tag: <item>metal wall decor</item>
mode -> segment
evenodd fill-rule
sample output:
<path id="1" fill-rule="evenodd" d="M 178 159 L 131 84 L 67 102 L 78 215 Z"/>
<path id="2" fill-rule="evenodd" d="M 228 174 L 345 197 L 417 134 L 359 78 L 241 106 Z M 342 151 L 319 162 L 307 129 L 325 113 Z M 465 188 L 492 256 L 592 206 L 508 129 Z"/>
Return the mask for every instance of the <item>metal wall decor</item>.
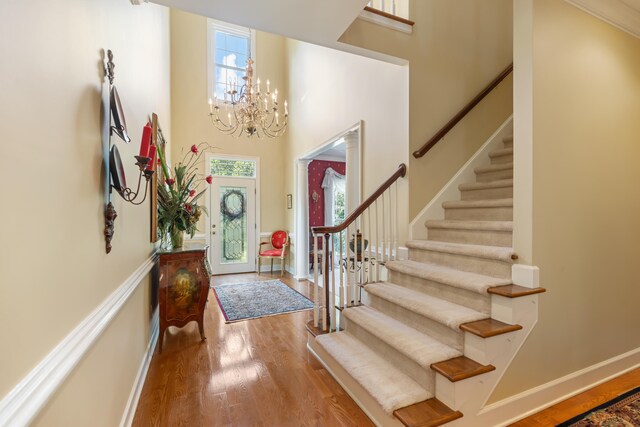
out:
<path id="1" fill-rule="evenodd" d="M 107 61 L 105 65 L 105 73 L 109 81 L 109 107 L 110 111 L 109 118 L 109 161 L 107 165 L 108 169 L 106 176 L 109 186 L 108 202 L 105 208 L 105 227 L 104 232 L 106 253 L 110 253 L 112 248 L 111 242 L 114 234 L 115 221 L 117 213 L 111 201 L 111 193 L 114 188 L 125 201 L 138 205 L 142 204 L 146 199 L 151 178 L 154 174 L 155 149 L 150 150 L 151 131 L 149 126 L 148 140 L 145 144 L 147 132 L 143 132 L 143 140 L 141 147 L 140 155 L 135 157 L 139 172 L 138 182 L 135 192 L 127 186 L 125 172 L 117 146 L 112 143 L 111 137 L 115 134 L 126 143 L 130 142 L 123 110 L 119 95 L 114 83 L 115 76 L 114 69 L 113 54 L 111 50 L 107 50 Z M 144 190 L 144 196 L 138 201 L 138 197 L 141 193 L 141 185 L 143 175 L 145 179 Z"/>

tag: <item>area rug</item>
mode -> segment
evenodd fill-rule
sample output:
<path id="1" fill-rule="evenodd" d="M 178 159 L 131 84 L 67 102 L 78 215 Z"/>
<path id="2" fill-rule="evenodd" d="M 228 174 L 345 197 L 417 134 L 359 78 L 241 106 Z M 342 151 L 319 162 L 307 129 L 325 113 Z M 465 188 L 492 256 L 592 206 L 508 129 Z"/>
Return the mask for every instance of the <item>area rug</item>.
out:
<path id="1" fill-rule="evenodd" d="M 231 283 L 218 285 L 213 288 L 219 306 L 227 323 L 312 309 L 314 303 L 279 280 L 264 281 L 243 283 Z"/>
<path id="2" fill-rule="evenodd" d="M 584 413 L 573 418 L 557 426 L 558 427 L 632 427 L 640 426 L 640 387 L 639 387 Z"/>

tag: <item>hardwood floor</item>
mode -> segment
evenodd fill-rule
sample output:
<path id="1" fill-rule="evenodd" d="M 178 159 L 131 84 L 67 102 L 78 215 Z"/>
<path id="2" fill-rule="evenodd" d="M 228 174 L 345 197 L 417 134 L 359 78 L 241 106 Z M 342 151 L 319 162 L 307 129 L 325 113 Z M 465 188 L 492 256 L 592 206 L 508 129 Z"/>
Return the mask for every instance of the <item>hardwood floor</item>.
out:
<path id="1" fill-rule="evenodd" d="M 510 427 L 544 427 L 553 426 L 570 419 L 602 404 L 618 396 L 639 386 L 640 384 L 640 367 L 605 383 L 577 395 L 518 422 L 511 425 Z"/>
<path id="2" fill-rule="evenodd" d="M 311 318 L 311 311 L 286 314 L 229 324 L 225 324 L 214 295 L 210 293 L 204 321 L 207 341 L 201 343 L 195 321 L 181 329 L 169 328 L 166 333 L 162 354 L 154 354 L 133 422 L 134 426 L 351 426 L 365 427 L 374 425 L 329 374 L 306 350 L 307 335 L 305 325 Z M 214 284 L 271 279 L 270 275 L 243 274 L 214 277 Z M 306 281 L 298 282 L 287 275 L 281 280 L 311 299 L 311 284 Z M 280 278 L 278 273 L 272 278 Z"/>

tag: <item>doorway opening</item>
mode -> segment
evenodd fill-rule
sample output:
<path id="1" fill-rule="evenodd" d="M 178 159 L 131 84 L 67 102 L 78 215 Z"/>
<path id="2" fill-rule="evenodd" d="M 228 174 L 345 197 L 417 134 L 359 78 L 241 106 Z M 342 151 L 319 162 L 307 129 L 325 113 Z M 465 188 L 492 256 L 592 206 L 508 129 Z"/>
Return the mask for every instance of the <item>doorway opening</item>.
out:
<path id="1" fill-rule="evenodd" d="M 361 154 L 362 150 L 361 121 L 312 150 L 296 159 L 297 174 L 296 181 L 296 249 L 295 253 L 296 263 L 296 279 L 312 279 L 311 275 L 315 257 L 321 257 L 323 249 L 320 244 L 317 253 L 313 250 L 311 231 L 312 227 L 339 225 L 361 203 Z M 329 249 L 332 254 L 338 251 Z"/>

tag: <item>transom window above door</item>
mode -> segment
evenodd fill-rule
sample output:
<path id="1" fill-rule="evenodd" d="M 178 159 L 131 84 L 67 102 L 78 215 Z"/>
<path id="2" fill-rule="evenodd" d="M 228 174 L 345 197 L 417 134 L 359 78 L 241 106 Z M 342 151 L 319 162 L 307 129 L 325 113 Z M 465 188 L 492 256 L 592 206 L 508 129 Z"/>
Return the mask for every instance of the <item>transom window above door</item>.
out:
<path id="1" fill-rule="evenodd" d="M 229 177 L 252 178 L 256 178 L 256 162 L 252 160 L 226 159 L 216 158 L 212 158 L 210 165 L 210 173 L 214 176 Z"/>
<path id="2" fill-rule="evenodd" d="M 248 28 L 233 25 L 209 19 L 209 98 L 224 99 L 230 82 L 242 86 L 247 60 L 255 56 L 254 32 Z"/>

